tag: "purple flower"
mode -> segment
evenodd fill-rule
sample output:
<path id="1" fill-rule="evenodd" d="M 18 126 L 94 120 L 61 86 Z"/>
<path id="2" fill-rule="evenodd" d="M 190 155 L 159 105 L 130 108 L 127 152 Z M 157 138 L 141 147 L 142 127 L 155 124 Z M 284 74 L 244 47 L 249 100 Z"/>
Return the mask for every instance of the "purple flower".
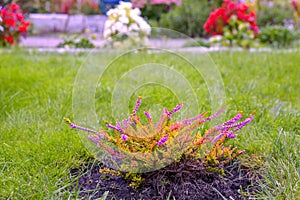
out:
<path id="1" fill-rule="evenodd" d="M 107 135 L 102 133 L 101 133 L 91 129 L 80 126 L 77 125 L 71 122 L 70 119 L 66 118 L 65 119 L 65 120 L 71 128 L 80 130 L 93 133 L 95 134 L 101 139 Z"/>
<path id="2" fill-rule="evenodd" d="M 224 109 L 222 109 L 220 110 L 214 114 L 210 116 L 203 120 L 200 121 L 203 123 L 207 121 L 211 120 L 217 117 L 222 113 L 224 112 Z"/>
<path id="3" fill-rule="evenodd" d="M 194 117 L 190 118 L 189 118 L 181 122 L 184 123 L 182 124 L 189 125 L 194 121 L 198 119 L 199 119 L 203 118 L 203 114 L 200 114 Z"/>
<path id="4" fill-rule="evenodd" d="M 168 111 L 166 107 L 164 107 L 163 110 L 163 114 L 166 114 L 167 116 L 168 112 Z"/>
<path id="5" fill-rule="evenodd" d="M 99 136 L 89 135 L 88 135 L 88 140 L 89 138 L 92 142 L 97 143 L 98 143 L 102 140 L 101 139 Z"/>
<path id="6" fill-rule="evenodd" d="M 143 97 L 139 96 L 136 102 L 136 105 L 134 110 L 133 111 L 133 116 L 136 116 L 138 110 L 141 104 L 141 100 L 142 98 Z"/>
<path id="7" fill-rule="evenodd" d="M 168 136 L 165 136 L 161 138 L 157 143 L 158 146 L 162 146 L 163 144 L 167 142 L 168 138 Z"/>
<path id="8" fill-rule="evenodd" d="M 70 127 L 76 129 L 77 126 L 76 125 L 71 123 L 72 124 L 69 124 Z"/>
<path id="9" fill-rule="evenodd" d="M 88 139 L 95 143 L 96 143 L 98 148 L 101 148 L 100 142 L 102 138 L 100 135 L 95 135 L 97 136 L 93 135 L 88 135 Z"/>
<path id="10" fill-rule="evenodd" d="M 128 123 L 128 119 L 124 119 L 122 122 L 125 129 L 129 126 L 127 125 Z"/>
<path id="11" fill-rule="evenodd" d="M 232 139 L 236 138 L 237 135 L 235 134 L 231 131 L 227 133 L 227 137 Z"/>
<path id="12" fill-rule="evenodd" d="M 108 123 L 106 123 L 106 126 L 109 128 L 116 130 L 122 134 L 124 134 L 124 132 L 121 127 L 116 127 L 119 125 L 115 126 L 114 126 Z"/>
<path id="13" fill-rule="evenodd" d="M 230 125 L 234 123 L 242 118 L 242 114 L 240 113 L 239 112 L 236 116 L 222 124 L 225 126 L 226 125 Z"/>
<path id="14" fill-rule="evenodd" d="M 216 142 L 223 137 L 225 133 L 223 132 L 220 133 L 220 134 L 215 137 L 212 141 L 214 144 Z"/>
<path id="15" fill-rule="evenodd" d="M 178 104 L 180 105 L 177 105 L 174 109 L 169 112 L 167 110 L 167 114 L 170 119 L 171 115 L 178 111 L 182 108 L 183 104 Z"/>
<path id="16" fill-rule="evenodd" d="M 251 122 L 254 118 L 252 114 L 251 113 L 250 117 L 247 118 L 243 121 L 234 125 L 236 125 L 236 128 L 232 131 L 235 132 L 239 130 Z"/>
<path id="17" fill-rule="evenodd" d="M 122 140 L 125 141 L 128 139 L 128 136 L 124 134 L 122 134 L 121 137 Z"/>
<path id="18" fill-rule="evenodd" d="M 144 112 L 144 113 L 148 120 L 151 121 L 152 119 L 152 118 L 149 112 L 145 111 Z"/>

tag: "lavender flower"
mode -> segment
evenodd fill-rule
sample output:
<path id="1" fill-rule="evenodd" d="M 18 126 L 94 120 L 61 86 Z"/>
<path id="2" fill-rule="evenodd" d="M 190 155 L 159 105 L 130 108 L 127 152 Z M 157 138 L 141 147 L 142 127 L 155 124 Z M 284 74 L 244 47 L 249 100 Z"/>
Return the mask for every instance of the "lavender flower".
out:
<path id="1" fill-rule="evenodd" d="M 141 104 L 141 100 L 142 98 L 143 97 L 139 96 L 136 102 L 136 105 L 134 110 L 133 111 L 133 116 L 136 116 L 138 110 Z"/>
<path id="2" fill-rule="evenodd" d="M 116 123 L 116 127 L 119 129 L 122 129 L 121 123 L 117 121 Z"/>
<path id="3" fill-rule="evenodd" d="M 168 112 L 168 111 L 166 107 L 164 107 L 163 110 L 163 114 L 166 114 L 167 116 Z"/>
<path id="4" fill-rule="evenodd" d="M 122 134 L 121 137 L 122 140 L 125 141 L 128 139 L 128 136 L 124 134 Z"/>
<path id="5" fill-rule="evenodd" d="M 199 119 L 203 118 L 203 114 L 200 114 L 194 117 L 190 118 L 189 118 L 181 122 L 184 123 L 182 124 L 189 125 L 194 121 L 198 119 Z"/>
<path id="6" fill-rule="evenodd" d="M 235 134 L 231 131 L 227 133 L 227 137 L 232 139 L 236 138 L 237 135 Z"/>
<path id="7" fill-rule="evenodd" d="M 151 121 L 152 119 L 152 118 L 149 112 L 145 111 L 144 112 L 144 113 L 148 120 Z"/>
<path id="8" fill-rule="evenodd" d="M 158 146 L 162 146 L 163 144 L 167 142 L 168 138 L 168 136 L 165 136 L 161 138 L 157 143 Z"/>
<path id="9" fill-rule="evenodd" d="M 239 123 L 236 124 L 236 128 L 232 131 L 235 132 L 239 130 L 251 122 L 254 118 L 252 114 L 251 114 L 249 118 L 247 118 L 243 121 Z"/>
<path id="10" fill-rule="evenodd" d="M 63 119 L 68 123 L 68 124 L 71 128 L 80 130 L 93 133 L 95 134 L 101 139 L 107 135 L 105 134 L 103 134 L 94 130 L 80 126 L 77 125 L 71 122 L 70 119 L 66 118 Z"/>
<path id="11" fill-rule="evenodd" d="M 122 122 L 125 129 L 128 128 L 128 119 L 124 119 Z"/>
<path id="12" fill-rule="evenodd" d="M 242 114 L 240 111 L 236 116 L 222 124 L 225 125 L 223 126 L 234 124 L 234 123 L 242 118 Z"/>
<path id="13" fill-rule="evenodd" d="M 212 141 L 214 144 L 216 142 L 223 137 L 225 133 L 223 132 L 220 133 L 220 134 L 215 137 Z"/>
<path id="14" fill-rule="evenodd" d="M 102 138 L 100 137 L 98 136 L 100 135 L 95 136 L 91 135 L 88 135 L 88 139 L 97 144 L 97 147 L 100 148 L 101 146 L 100 147 L 100 142 Z"/>
<path id="15" fill-rule="evenodd" d="M 174 109 L 169 112 L 167 110 L 167 114 L 170 119 L 171 115 L 178 111 L 182 108 L 183 104 L 178 104 L 180 105 L 177 105 Z"/>
<path id="16" fill-rule="evenodd" d="M 109 128 L 116 130 L 122 134 L 124 134 L 124 132 L 121 127 L 116 127 L 119 125 L 115 126 L 114 126 L 106 122 L 106 126 Z"/>
<path id="17" fill-rule="evenodd" d="M 205 123 L 203 122 L 209 121 L 217 117 L 222 113 L 224 112 L 224 109 L 222 109 L 220 110 L 214 114 L 210 116 L 205 119 L 201 120 L 202 123 Z"/>

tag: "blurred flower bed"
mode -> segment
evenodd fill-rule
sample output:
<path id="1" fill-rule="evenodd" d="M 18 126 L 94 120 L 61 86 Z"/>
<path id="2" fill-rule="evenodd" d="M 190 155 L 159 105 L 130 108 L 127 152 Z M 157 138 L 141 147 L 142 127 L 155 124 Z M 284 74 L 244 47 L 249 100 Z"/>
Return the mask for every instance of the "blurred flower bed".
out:
<path id="1" fill-rule="evenodd" d="M 146 23 L 148 28 L 153 27 L 158 27 L 171 29 L 187 35 L 194 38 L 204 38 L 204 42 L 200 42 L 202 46 L 220 45 L 225 46 L 237 46 L 245 48 L 267 46 L 276 47 L 290 47 L 295 41 L 299 40 L 299 24 L 300 0 L 282 1 L 277 0 L 269 1 L 264 0 L 260 1 L 256 0 L 218 0 L 214 1 L 202 0 L 131 0 L 131 9 L 135 11 L 139 8 L 139 20 L 135 24 L 131 16 L 121 17 L 117 19 L 113 19 L 112 15 L 113 11 L 108 11 L 107 15 L 109 16 L 105 26 L 95 28 L 100 34 L 104 31 L 103 39 L 107 39 L 112 36 L 123 35 L 122 38 L 143 32 Z M 11 5 L 18 5 L 26 13 L 32 12 L 37 13 L 65 13 L 65 16 L 73 16 L 72 14 L 100 14 L 99 4 L 100 0 L 48 0 L 26 1 L 16 0 L 17 3 L 12 4 L 10 0 L 4 0 L 5 5 L 1 10 L 5 9 Z M 1 45 L 17 43 L 19 36 L 25 36 L 30 23 L 23 19 L 14 25 L 10 23 L 2 13 L 0 21 Z M 142 25 L 138 31 L 133 27 L 143 21 Z M 126 18 L 131 22 L 127 24 L 119 21 Z M 74 22 L 75 18 L 67 18 L 63 20 Z M 91 27 L 84 27 L 79 30 L 83 30 Z M 105 22 L 99 22 L 99 26 Z M 60 24 L 66 25 L 66 23 L 62 22 Z M 57 18 L 55 22 L 61 20 Z M 150 34 L 146 33 L 143 37 Z M 6 34 L 9 31 L 11 35 Z M 117 5 L 112 8 L 116 9 Z M 133 37 L 136 39 L 141 37 Z"/>

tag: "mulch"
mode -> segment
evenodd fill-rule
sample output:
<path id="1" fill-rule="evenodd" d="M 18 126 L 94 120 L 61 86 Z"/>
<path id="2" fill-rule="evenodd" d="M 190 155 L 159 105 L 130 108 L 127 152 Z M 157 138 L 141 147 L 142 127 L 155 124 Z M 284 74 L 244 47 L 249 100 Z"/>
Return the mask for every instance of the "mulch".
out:
<path id="1" fill-rule="evenodd" d="M 99 169 L 104 167 L 102 163 L 96 162 L 83 165 L 81 168 L 72 169 L 70 172 L 70 177 L 74 184 L 69 190 L 75 193 L 75 190 L 81 199 L 96 199 L 101 197 L 105 192 L 109 191 L 106 199 L 122 199 L 127 200 L 144 199 L 148 200 L 155 199 L 197 200 L 201 199 L 206 200 L 219 200 L 231 199 L 229 200 L 249 199 L 249 195 L 259 190 L 258 181 L 260 177 L 255 170 L 244 166 L 238 161 L 232 162 L 221 169 L 226 173 L 222 174 L 215 172 L 208 172 L 201 164 L 196 166 L 186 161 L 169 165 L 159 170 L 143 174 L 144 182 L 136 189 L 129 186 L 131 180 L 127 180 L 122 176 L 116 176 L 99 173 Z"/>

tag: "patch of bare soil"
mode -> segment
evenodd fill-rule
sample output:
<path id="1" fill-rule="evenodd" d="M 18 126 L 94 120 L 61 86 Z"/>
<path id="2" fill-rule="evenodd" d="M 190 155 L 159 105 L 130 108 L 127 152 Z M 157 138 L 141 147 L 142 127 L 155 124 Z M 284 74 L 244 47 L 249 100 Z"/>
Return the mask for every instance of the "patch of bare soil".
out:
<path id="1" fill-rule="evenodd" d="M 255 171 L 244 166 L 237 162 L 233 162 L 228 165 L 223 167 L 224 174 L 214 173 L 207 172 L 201 164 L 196 166 L 187 161 L 182 160 L 178 163 L 174 163 L 166 167 L 156 171 L 143 174 L 144 181 L 137 190 L 129 186 L 130 180 L 123 179 L 123 176 L 114 176 L 100 173 L 99 169 L 105 167 L 100 163 L 88 164 L 79 169 L 72 169 L 70 173 L 73 181 L 77 183 L 69 189 L 73 191 L 79 190 L 79 196 L 85 199 L 96 199 L 100 197 L 107 191 L 109 191 L 107 199 L 124 199 L 128 200 L 143 199 L 147 200 L 154 199 L 200 200 L 199 199 L 213 200 L 236 199 L 234 200 L 244 199 L 248 199 L 247 195 L 254 192 L 259 189 L 257 181 L 259 177 Z"/>

